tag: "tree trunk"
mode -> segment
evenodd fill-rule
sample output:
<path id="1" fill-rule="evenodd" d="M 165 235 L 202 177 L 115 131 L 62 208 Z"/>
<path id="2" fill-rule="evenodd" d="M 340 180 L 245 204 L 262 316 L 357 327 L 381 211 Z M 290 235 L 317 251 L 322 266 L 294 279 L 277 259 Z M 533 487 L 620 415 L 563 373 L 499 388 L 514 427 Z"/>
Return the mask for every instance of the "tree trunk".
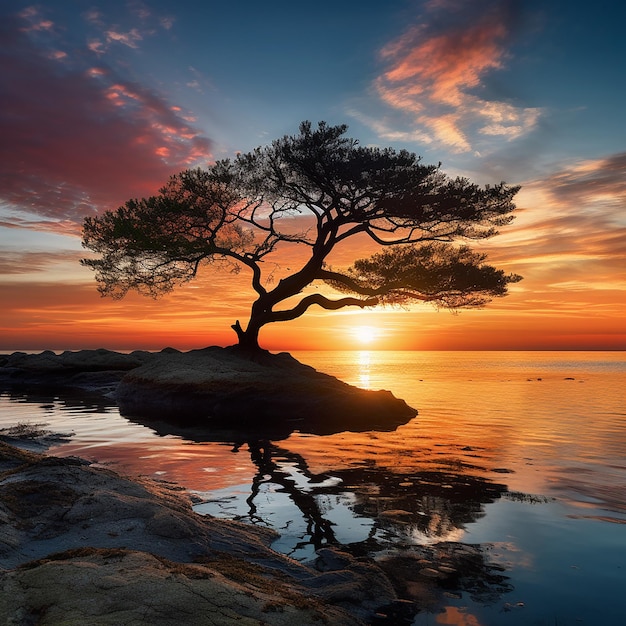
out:
<path id="1" fill-rule="evenodd" d="M 262 351 L 259 345 L 259 337 L 260 329 L 267 323 L 271 321 L 267 313 L 271 310 L 272 303 L 268 301 L 267 293 L 265 296 L 260 296 L 253 304 L 251 308 L 250 317 L 245 331 L 238 320 L 231 327 L 236 332 L 238 339 L 238 346 L 243 350 L 251 352 L 255 352 Z"/>
<path id="2" fill-rule="evenodd" d="M 259 332 L 261 326 L 256 324 L 249 323 L 248 327 L 245 331 L 241 326 L 238 319 L 235 324 L 230 327 L 236 332 L 238 339 L 238 345 L 241 349 L 252 352 L 259 351 L 261 350 L 258 341 Z"/>

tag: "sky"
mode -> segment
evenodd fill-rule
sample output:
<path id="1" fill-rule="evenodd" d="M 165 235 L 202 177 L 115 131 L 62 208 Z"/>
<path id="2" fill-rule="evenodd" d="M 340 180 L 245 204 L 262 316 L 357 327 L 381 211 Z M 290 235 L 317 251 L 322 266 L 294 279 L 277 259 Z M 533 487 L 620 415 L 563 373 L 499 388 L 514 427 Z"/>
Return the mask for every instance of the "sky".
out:
<path id="1" fill-rule="evenodd" d="M 92 272 L 78 263 L 88 253 L 80 246 L 83 219 L 120 206 L 128 199 L 153 195 L 172 174 L 250 150 L 297 131 L 301 120 L 349 125 L 348 134 L 366 145 L 409 149 L 453 176 L 465 176 L 480 184 L 504 182 L 523 186 L 516 198 L 516 220 L 492 240 L 475 244 L 497 266 L 525 278 L 485 308 L 452 314 L 422 305 L 404 309 L 345 309 L 333 312 L 312 309 L 300 319 L 264 328 L 260 341 L 267 349 L 626 350 L 626 83 L 624 79 L 626 6 L 623 2 L 562 0 L 335 0 L 202 2 L 153 0 L 47 0 L 37 3 L 3 0 L 0 8 L 0 350 L 160 349 L 169 345 L 183 350 L 236 342 L 230 326 L 238 318 L 244 323 L 253 297 L 244 271 L 237 276 L 205 271 L 195 281 L 156 301 L 136 294 L 117 301 L 99 296 Z M 354 243 L 337 252 L 338 262 L 351 263 L 361 252 Z"/>

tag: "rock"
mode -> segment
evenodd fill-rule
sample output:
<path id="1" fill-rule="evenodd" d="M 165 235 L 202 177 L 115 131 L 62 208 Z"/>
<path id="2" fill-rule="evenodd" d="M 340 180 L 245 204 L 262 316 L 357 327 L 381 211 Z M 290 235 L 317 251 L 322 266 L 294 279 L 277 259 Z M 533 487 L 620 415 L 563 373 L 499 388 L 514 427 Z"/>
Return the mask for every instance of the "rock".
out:
<path id="1" fill-rule="evenodd" d="M 43 428 L 44 424 L 23 423 L 12 426 L 0 428 L 0 441 L 25 450 L 36 451 L 43 451 L 47 449 L 52 445 L 62 443 L 70 440 L 73 433 L 55 433 L 47 429 Z"/>
<path id="2" fill-rule="evenodd" d="M 453 542 L 440 542 L 430 546 L 415 546 L 405 551 L 385 555 L 378 559 L 377 563 L 387 575 L 401 598 L 413 601 L 423 609 L 435 611 L 446 603 L 443 595 L 467 593 L 475 602 L 489 604 L 499 601 L 500 597 L 513 589 L 501 565 L 490 561 L 489 545 L 465 544 Z"/>
<path id="3" fill-rule="evenodd" d="M 145 481 L 124 479 L 111 471 L 87 466 L 79 459 L 29 454 L 0 443 L 0 469 L 7 472 L 0 475 L 0 516 L 8 522 L 0 526 L 0 566 L 10 569 L 31 560 L 44 558 L 51 553 L 89 545 L 99 548 L 127 548 L 150 551 L 168 559 L 186 562 L 231 545 L 233 533 L 243 554 L 257 551 L 276 536 L 273 532 L 233 523 L 220 523 L 193 513 L 190 502 L 164 484 Z M 4 548 L 2 537 L 9 527 L 19 538 L 19 551 Z"/>
<path id="4" fill-rule="evenodd" d="M 395 601 L 395 594 L 385 574 L 372 562 L 359 560 L 349 555 L 326 548 L 319 556 L 323 572 L 283 556 L 268 547 L 276 532 L 234 521 L 219 520 L 194 513 L 186 496 L 164 484 L 146 480 L 129 480 L 105 469 L 89 466 L 79 459 L 50 457 L 23 451 L 0 442 L 0 624 L 94 624 L 147 623 L 157 626 L 175 624 L 338 624 L 353 625 L 369 623 L 378 606 Z"/>
<path id="5" fill-rule="evenodd" d="M 388 509 L 390 510 L 384 510 L 379 513 L 379 517 L 393 519 L 396 521 L 400 521 L 404 519 L 410 520 L 414 515 L 412 512 L 404 510 Z"/>
<path id="6" fill-rule="evenodd" d="M 74 371 L 87 372 L 120 370 L 127 371 L 143 364 L 148 356 L 142 357 L 141 353 L 125 354 L 103 349 L 95 350 L 67 351 L 60 354 L 47 350 L 39 354 L 29 354 L 21 352 L 17 352 L 7 356 L 4 367 L 19 369 L 31 372 L 70 372 Z"/>
<path id="7" fill-rule="evenodd" d="M 79 390 L 105 395 L 113 392 L 122 378 L 128 371 L 141 365 L 151 358 L 152 354 L 145 352 L 135 352 L 131 354 L 125 354 L 103 349 L 72 352 L 68 351 L 58 354 L 48 350 L 38 354 L 30 354 L 19 352 L 3 356 L 0 368 L 0 387 L 31 390 L 35 388 L 51 389 L 57 392 L 64 390 Z"/>
<path id="8" fill-rule="evenodd" d="M 282 431 L 304 430 L 320 434 L 350 430 L 390 430 L 410 420 L 418 412 L 386 390 L 375 391 L 359 389 L 301 363 L 287 353 L 273 354 L 263 351 L 250 353 L 234 347 L 227 348 L 213 347 L 184 353 L 169 347 L 157 353 L 138 351 L 126 354 L 100 349 L 57 354 L 47 351 L 37 354 L 16 353 L 3 357 L 0 367 L 0 386 L 30 390 L 36 387 L 54 390 L 77 390 L 115 398 L 123 414 L 129 417 L 172 420 L 177 424 L 193 424 L 215 429 L 223 428 L 248 429 L 262 425 L 265 429 L 279 425 Z"/>
<path id="9" fill-rule="evenodd" d="M 16 352 L 8 356 L 4 367 L 14 369 L 20 369 L 25 371 L 52 372 L 57 372 L 63 370 L 63 365 L 61 362 L 60 357 L 53 352 L 48 350 L 38 354 L 29 354 L 22 352 Z"/>
<path id="10" fill-rule="evenodd" d="M 427 568 L 429 567 L 419 570 L 419 575 L 424 576 L 430 578 L 440 578 L 441 576 L 440 572 L 433 568 Z"/>
<path id="11" fill-rule="evenodd" d="M 174 563 L 143 552 L 87 548 L 58 555 L 5 574 L 1 578 L 0 617 L 5 624 L 38 624 L 42 626 L 62 624 L 90 624 L 94 625 L 149 624 L 153 626 L 177 624 L 204 626 L 211 624 L 244 626 L 262 624 L 280 625 L 359 624 L 359 620 L 311 596 L 305 597 L 283 583 L 250 577 L 248 581 L 233 581 L 216 570 L 204 565 Z"/>
<path id="12" fill-rule="evenodd" d="M 272 354 L 265 352 L 250 354 L 234 348 L 214 348 L 183 353 L 161 353 L 142 366 L 130 371 L 122 380 L 116 391 L 116 399 L 123 414 L 140 417 L 144 416 L 181 419 L 184 415 L 193 421 L 218 428 L 237 424 L 244 427 L 287 420 L 296 428 L 320 434 L 342 430 L 392 429 L 412 418 L 417 412 L 387 391 L 374 391 L 358 389 L 299 362 L 286 353 Z"/>
<path id="13" fill-rule="evenodd" d="M 369 618 L 381 605 L 394 601 L 396 597 L 395 591 L 387 577 L 381 574 L 381 570 L 370 561 L 361 561 L 338 548 L 323 548 L 317 551 L 317 558 L 314 566 L 323 573 L 311 582 L 318 595 L 330 604 L 341 607 L 351 613 L 356 613 L 363 618 Z"/>
<path id="14" fill-rule="evenodd" d="M 381 607 L 374 617 L 373 626 L 409 626 L 413 623 L 415 615 L 419 612 L 421 607 L 412 601 L 408 600 L 396 600 L 385 606 Z"/>

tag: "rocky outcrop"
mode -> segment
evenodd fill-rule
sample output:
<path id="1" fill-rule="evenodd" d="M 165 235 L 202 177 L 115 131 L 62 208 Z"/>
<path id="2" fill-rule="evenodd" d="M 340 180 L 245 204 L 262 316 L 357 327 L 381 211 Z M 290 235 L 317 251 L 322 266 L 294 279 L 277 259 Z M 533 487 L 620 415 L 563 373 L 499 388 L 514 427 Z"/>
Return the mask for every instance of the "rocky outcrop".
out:
<path id="1" fill-rule="evenodd" d="M 18 352 L 4 356 L 2 365 L 7 368 L 13 368 L 29 372 L 51 373 L 56 372 L 74 373 L 79 372 L 114 371 L 128 371 L 141 365 L 152 357 L 150 352 L 138 351 L 128 354 L 102 349 L 96 350 L 66 351 L 60 354 L 47 350 L 37 354 Z"/>
<path id="2" fill-rule="evenodd" d="M 264 351 L 248 352 L 235 348 L 212 347 L 183 353 L 170 348 L 157 353 L 139 352 L 123 354 L 106 350 L 55 353 L 48 351 L 35 355 L 16 353 L 3 357 L 0 363 L 0 384 L 24 387 L 42 385 L 58 389 L 79 389 L 107 394 L 117 402 L 123 414 L 133 418 L 165 419 L 180 423 L 193 423 L 209 428 L 251 429 L 261 425 L 265 428 L 280 426 L 322 434 L 344 430 L 390 430 L 411 419 L 417 412 L 390 392 L 358 389 L 299 362 L 287 353 L 273 354 Z"/>
<path id="3" fill-rule="evenodd" d="M 0 385 L 5 388 L 18 388 L 41 387 L 59 390 L 77 390 L 105 395 L 113 393 L 119 382 L 129 371 L 142 365 L 152 357 L 151 353 L 141 351 L 125 354 L 103 349 L 95 350 L 67 351 L 60 354 L 47 350 L 37 354 L 18 352 L 7 355 L 0 355 Z"/>
<path id="4" fill-rule="evenodd" d="M 304 565 L 275 552 L 267 546 L 276 535 L 271 531 L 237 522 L 213 519 L 195 514 L 183 492 L 167 484 L 128 480 L 104 469 L 94 468 L 79 459 L 64 459 L 29 453 L 0 443 L 0 624 L 151 624 L 157 626 L 175 623 L 196 624 L 369 624 L 379 607 L 395 602 L 395 593 L 385 574 L 375 565 L 330 548 L 320 551 L 316 564 Z"/>
<path id="5" fill-rule="evenodd" d="M 220 625 L 247 625 L 270 624 L 280 625 L 333 623 L 356 624 L 357 620 L 330 607 L 325 608 L 319 599 L 308 598 L 287 589 L 254 584 L 253 580 L 237 582 L 204 565 L 173 563 L 146 553 L 123 550 L 99 550 L 90 548 L 63 554 L 4 575 L 0 608 L 0 615 L 9 620 L 2 623 L 51 625 L 64 624 L 82 624 L 99 625 L 140 624 L 161 625 L 182 624 L 195 626 Z"/>
<path id="6" fill-rule="evenodd" d="M 117 388 L 116 398 L 122 412 L 131 416 L 178 416 L 220 428 L 237 424 L 250 427 L 260 422 L 266 425 L 287 420 L 295 427 L 320 434 L 342 430 L 385 430 L 396 427 L 412 418 L 417 412 L 387 391 L 375 391 L 358 389 L 299 362 L 288 354 L 247 353 L 234 348 L 209 348 L 185 353 L 159 355 L 144 365 L 128 373 Z"/>

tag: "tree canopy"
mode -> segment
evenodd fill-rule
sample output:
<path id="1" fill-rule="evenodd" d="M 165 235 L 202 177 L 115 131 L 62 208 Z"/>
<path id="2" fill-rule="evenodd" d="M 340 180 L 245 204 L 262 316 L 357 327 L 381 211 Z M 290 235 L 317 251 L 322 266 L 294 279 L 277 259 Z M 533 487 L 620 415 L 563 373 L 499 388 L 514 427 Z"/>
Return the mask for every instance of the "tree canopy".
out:
<path id="1" fill-rule="evenodd" d="M 219 161 L 206 169 L 190 169 L 173 176 L 155 197 L 129 200 L 119 209 L 85 219 L 82 244 L 100 257 L 82 260 L 82 264 L 94 270 L 100 294 L 121 299 L 130 289 L 155 297 L 193 279 L 201 267 L 212 264 L 218 269 L 248 270 L 256 296 L 245 329 L 238 320 L 233 325 L 241 347 L 257 350 L 260 328 L 269 323 L 296 319 L 315 304 L 330 311 L 350 306 L 363 307 L 421 301 L 452 309 L 480 306 L 507 293 L 508 285 L 522 278 L 487 265 L 485 255 L 472 251 L 465 242 L 490 238 L 513 219 L 513 199 L 519 188 L 503 184 L 479 186 L 464 178 L 450 178 L 438 166 L 421 164 L 421 159 L 409 151 L 364 146 L 346 136 L 347 126 L 302 122 L 297 135 L 287 136 L 232 159 Z M 368 238 L 381 250 L 347 268 L 330 267 L 329 256 L 342 242 L 358 235 Z M 288 244 L 307 250 L 301 265 L 276 283 L 269 281 L 263 260 Z M 332 288 L 326 293 L 301 293 L 313 283 L 324 283 Z"/>

